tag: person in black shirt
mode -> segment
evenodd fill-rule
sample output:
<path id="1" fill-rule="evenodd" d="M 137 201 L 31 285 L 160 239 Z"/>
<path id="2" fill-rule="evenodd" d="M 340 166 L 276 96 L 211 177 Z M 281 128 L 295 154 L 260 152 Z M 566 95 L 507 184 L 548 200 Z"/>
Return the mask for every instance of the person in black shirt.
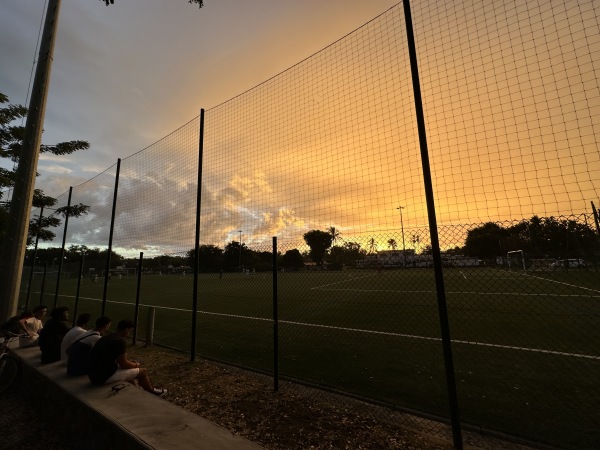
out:
<path id="1" fill-rule="evenodd" d="M 162 397 L 167 393 L 166 389 L 154 387 L 150 380 L 146 369 L 140 367 L 140 363 L 128 360 L 125 338 L 129 336 L 134 327 L 132 320 L 122 320 L 118 323 L 116 334 L 111 334 L 100 338 L 92 349 L 90 356 L 90 364 L 89 377 L 92 383 L 96 385 L 102 385 L 116 381 L 127 381 L 131 383 L 137 382 L 143 389 L 154 394 Z"/>
<path id="2" fill-rule="evenodd" d="M 44 364 L 60 361 L 61 357 L 61 347 L 62 339 L 71 327 L 69 321 L 69 307 L 56 307 L 51 313 L 51 317 L 40 331 L 38 342 L 41 352 L 41 363 Z"/>

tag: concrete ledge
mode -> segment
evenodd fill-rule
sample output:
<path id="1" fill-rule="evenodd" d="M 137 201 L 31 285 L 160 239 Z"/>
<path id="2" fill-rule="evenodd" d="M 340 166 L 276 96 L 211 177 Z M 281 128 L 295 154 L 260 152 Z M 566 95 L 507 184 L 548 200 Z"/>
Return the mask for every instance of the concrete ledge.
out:
<path id="1" fill-rule="evenodd" d="M 127 383 L 126 387 L 116 392 L 111 389 L 114 383 L 99 387 L 93 386 L 87 377 L 71 377 L 66 374 L 66 369 L 60 362 L 41 366 L 39 349 L 35 347 L 14 349 L 14 353 L 22 360 L 23 382 L 33 398 L 26 404 L 40 409 L 42 416 L 58 430 L 73 438 L 73 449 L 105 450 L 111 447 L 125 450 L 152 449 L 223 449 L 260 450 L 260 446 L 234 434 L 220 426 Z"/>

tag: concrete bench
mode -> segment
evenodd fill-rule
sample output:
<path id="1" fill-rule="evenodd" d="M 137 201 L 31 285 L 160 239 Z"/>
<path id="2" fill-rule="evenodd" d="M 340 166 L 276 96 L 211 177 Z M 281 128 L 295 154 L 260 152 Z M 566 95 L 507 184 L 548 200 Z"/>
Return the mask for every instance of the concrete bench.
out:
<path id="1" fill-rule="evenodd" d="M 23 382 L 33 399 L 26 404 L 39 408 L 43 418 L 59 430 L 63 430 L 75 440 L 73 448 L 98 449 L 117 448 L 122 450 L 155 449 L 225 449 L 258 450 L 262 447 L 234 434 L 222 427 L 128 383 L 118 391 L 112 389 L 118 382 L 99 387 L 92 385 L 87 376 L 71 377 L 66 374 L 66 368 L 60 362 L 44 365 L 40 364 L 40 350 L 36 347 L 14 349 L 14 353 L 22 360 Z"/>

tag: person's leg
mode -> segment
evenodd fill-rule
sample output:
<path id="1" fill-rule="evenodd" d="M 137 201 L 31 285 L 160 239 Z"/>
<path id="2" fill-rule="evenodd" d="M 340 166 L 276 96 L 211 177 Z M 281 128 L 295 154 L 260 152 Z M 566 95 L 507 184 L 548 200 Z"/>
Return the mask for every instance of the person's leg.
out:
<path id="1" fill-rule="evenodd" d="M 140 387 L 149 392 L 155 393 L 154 392 L 154 388 L 150 380 L 146 369 L 145 368 L 141 368 L 140 367 L 139 372 L 135 378 L 139 384 Z"/>

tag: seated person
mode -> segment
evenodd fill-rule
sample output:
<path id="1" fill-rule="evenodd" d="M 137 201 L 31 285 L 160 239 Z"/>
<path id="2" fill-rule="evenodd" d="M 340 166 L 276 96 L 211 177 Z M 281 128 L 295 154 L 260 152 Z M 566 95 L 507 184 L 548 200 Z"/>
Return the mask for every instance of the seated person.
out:
<path id="1" fill-rule="evenodd" d="M 98 386 L 117 381 L 127 381 L 134 384 L 136 380 L 140 387 L 149 392 L 162 397 L 168 392 L 164 389 L 155 388 L 152 384 L 145 368 L 141 368 L 139 362 L 131 361 L 128 359 L 125 338 L 129 336 L 134 327 L 132 320 L 122 320 L 117 324 L 117 333 L 107 335 L 101 338 L 92 349 L 90 357 L 90 366 L 89 377 L 92 383 Z"/>
<path id="2" fill-rule="evenodd" d="M 20 332 L 27 335 L 19 338 L 19 346 L 24 347 L 36 345 L 39 337 L 39 333 L 43 327 L 43 323 L 42 321 L 47 312 L 47 307 L 44 305 L 38 305 L 33 311 L 33 316 L 25 317 L 19 320 Z"/>
<path id="3" fill-rule="evenodd" d="M 77 317 L 76 325 L 67 332 L 63 338 L 61 345 L 61 360 L 66 366 L 68 357 L 66 351 L 69 347 L 77 338 L 79 336 L 87 330 L 85 328 L 91 318 L 91 315 L 87 313 L 82 313 Z"/>
<path id="4" fill-rule="evenodd" d="M 47 364 L 61 360 L 61 343 L 63 338 L 71 327 L 68 321 L 69 315 L 69 311 L 68 307 L 56 307 L 51 313 L 51 317 L 46 323 L 40 332 L 38 341 L 41 352 L 41 364 Z"/>
<path id="5" fill-rule="evenodd" d="M 90 359 L 91 351 L 94 346 L 101 337 L 102 333 L 106 332 L 110 327 L 111 323 L 111 319 L 105 316 L 101 316 L 96 321 L 96 328 L 86 331 L 77 337 L 67 350 L 68 355 L 67 368 L 67 373 L 72 376 L 84 375 L 89 373 L 90 365 Z"/>
<path id="6" fill-rule="evenodd" d="M 23 331 L 20 325 L 20 321 L 28 319 L 34 317 L 32 313 L 27 310 L 19 315 L 14 316 L 1 325 L 0 326 L 0 336 L 7 335 L 17 335 L 23 333 Z"/>

